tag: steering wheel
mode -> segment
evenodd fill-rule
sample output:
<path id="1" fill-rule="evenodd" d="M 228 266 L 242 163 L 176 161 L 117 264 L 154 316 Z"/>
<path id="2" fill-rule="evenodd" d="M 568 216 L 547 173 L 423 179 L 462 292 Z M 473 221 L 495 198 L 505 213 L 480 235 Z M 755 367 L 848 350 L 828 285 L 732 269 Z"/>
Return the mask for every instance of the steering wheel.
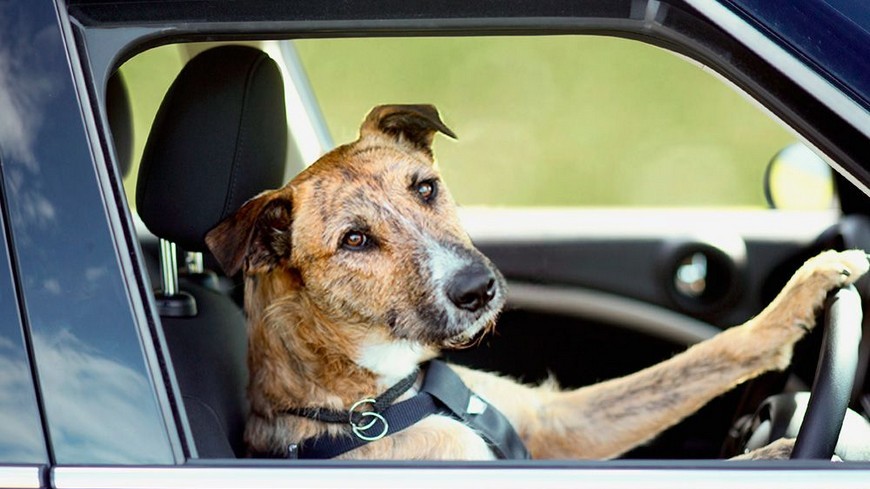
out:
<path id="1" fill-rule="evenodd" d="M 847 409 L 854 384 L 862 364 L 859 355 L 862 332 L 861 296 L 853 285 L 832 293 L 825 304 L 823 324 L 816 329 L 822 329 L 822 341 L 811 393 L 784 393 L 768 396 L 757 408 L 754 415 L 746 415 L 737 420 L 723 446 L 722 455 L 728 457 L 761 447 L 781 437 L 796 438 L 791 459 L 831 459 L 839 439 L 843 455 L 855 460 L 870 460 L 870 445 L 863 441 L 870 439 L 870 425 L 858 414 Z M 807 256 L 812 256 L 822 249 L 867 249 L 870 244 L 870 218 L 850 215 L 821 235 L 817 241 L 807 249 Z M 849 430 L 845 438 L 839 436 L 845 422 Z M 870 284 L 864 283 L 863 293 L 870 293 Z"/>
<path id="2" fill-rule="evenodd" d="M 825 306 L 824 336 L 816 372 L 807 408 L 791 455 L 791 459 L 823 459 L 830 460 L 834 453 L 849 403 L 858 362 L 858 348 L 862 334 L 862 319 L 861 298 L 854 286 L 850 285 L 839 290 L 830 297 Z"/>
<path id="3" fill-rule="evenodd" d="M 839 441 L 843 456 L 856 460 L 870 460 L 870 425 L 860 414 L 847 410 L 856 377 L 861 379 L 859 368 L 866 368 L 866 361 L 859 358 L 862 329 L 861 295 L 853 284 L 837 291 L 832 292 L 825 304 L 823 324 L 816 329 L 822 329 L 823 336 L 811 393 L 797 393 L 763 394 L 770 389 L 781 389 L 772 383 L 781 382 L 772 378 L 754 387 L 748 387 L 743 402 L 755 404 L 761 394 L 766 396 L 752 414 L 745 414 L 736 420 L 722 448 L 722 457 L 731 457 L 766 445 L 779 438 L 796 438 L 791 459 L 831 459 Z M 841 218 L 839 222 L 827 230 L 801 255 L 783 266 L 782 272 L 787 274 L 802 261 L 825 249 L 870 249 L 870 217 L 853 215 Z M 866 278 L 856 283 L 864 294 L 870 293 L 870 285 Z M 839 436 L 845 422 L 848 430 L 844 437 Z"/>
<path id="4" fill-rule="evenodd" d="M 858 356 L 862 333 L 862 319 L 861 298 L 854 286 L 848 286 L 831 295 L 825 305 L 824 335 L 810 398 L 791 458 L 796 459 L 829 459 L 833 456 L 851 395 L 859 360 Z M 864 248 L 870 243 L 870 221 L 864 216 L 847 216 L 817 239 L 816 248 L 835 247 L 839 249 Z"/>

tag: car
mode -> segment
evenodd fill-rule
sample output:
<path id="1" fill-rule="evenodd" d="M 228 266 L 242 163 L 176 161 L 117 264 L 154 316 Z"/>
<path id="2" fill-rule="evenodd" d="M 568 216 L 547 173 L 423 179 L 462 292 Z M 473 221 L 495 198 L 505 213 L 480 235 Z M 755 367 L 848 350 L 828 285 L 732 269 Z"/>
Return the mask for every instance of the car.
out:
<path id="1" fill-rule="evenodd" d="M 830 320 L 799 345 L 790 372 L 766 375 L 720 398 L 643 447 L 612 461 L 382 462 L 306 461 L 244 458 L 245 333 L 238 277 L 225 277 L 200 244 L 201 234 L 234 206 L 224 204 L 242 134 L 257 145 L 244 147 L 243 172 L 258 176 L 234 200 L 287 180 L 333 144 L 334 122 L 376 92 L 374 62 L 358 55 L 352 68 L 327 64 L 330 53 L 376 37 L 393 46 L 457 42 L 449 63 L 461 68 L 459 53 L 479 53 L 496 35 L 508 47 L 483 64 L 483 90 L 457 74 L 438 81 L 460 93 L 443 111 L 463 140 L 435 145 L 448 182 L 462 196 L 484 186 L 493 198 L 520 192 L 501 177 L 512 172 L 521 186 L 533 182 L 535 167 L 551 167 L 566 196 L 539 207 L 467 206 L 461 214 L 471 237 L 507 276 L 511 296 L 496 333 L 469 349 L 447 353 L 448 360 L 538 382 L 551 376 L 564 386 L 581 386 L 648 366 L 759 312 L 803 260 L 825 248 L 870 248 L 870 7 L 858 0 L 795 0 L 786 5 L 754 0 L 653 0 L 404 2 L 157 0 L 12 0 L 0 4 L 0 358 L 0 486 L 17 488 L 310 487 L 578 486 L 617 487 L 864 487 L 870 475 L 866 430 L 870 406 L 870 323 L 855 310 L 870 299 L 870 280 L 864 279 L 829 306 Z M 569 126 L 561 119 L 533 123 L 548 136 L 535 151 L 522 149 L 533 112 L 549 94 L 549 109 L 573 118 L 585 115 L 562 97 L 587 85 L 558 85 L 543 71 L 517 69 L 558 43 L 556 65 L 570 65 L 564 54 L 592 35 L 691 60 L 787 129 L 772 136 L 777 150 L 796 138 L 803 146 L 777 154 L 767 172 L 767 194 L 777 205 L 789 174 L 804 182 L 797 201 L 820 200 L 817 210 L 763 209 L 753 200 L 763 195 L 766 161 L 725 157 L 700 164 L 710 153 L 685 153 L 693 141 L 653 144 L 665 137 L 663 120 L 630 104 L 615 124 L 593 111 L 584 126 Z M 819 431 L 808 445 L 832 445 L 842 429 L 843 464 L 820 459 L 734 463 L 715 459 L 740 453 L 801 419 L 819 364 L 815 399 L 837 399 L 843 405 L 806 409 Z M 544 150 L 557 142 L 597 138 L 596 123 L 623 129 L 611 147 L 637 147 L 639 158 L 543 159 Z M 631 182 L 645 184 L 657 173 L 666 174 L 651 203 L 609 209 L 574 199 L 581 180 L 635 197 Z M 211 91 L 235 62 L 236 73 L 271 62 L 282 76 L 269 79 L 262 99 Z M 542 81 L 512 93 L 513 101 L 532 99 L 532 108 L 487 98 L 497 75 Z M 723 193 L 756 195 L 736 205 L 704 200 L 743 162 L 757 169 Z M 194 84 L 163 89 L 200 52 L 220 54 Z M 407 80 L 434 63 L 424 50 L 398 79 L 418 102 L 430 102 Z M 485 149 L 483 170 L 448 164 L 459 146 Z M 348 79 L 360 88 L 350 100 L 317 92 L 326 78 Z M 740 111 L 736 144 L 747 144 L 759 127 Z M 684 208 L 667 197 L 680 190 L 695 192 L 703 206 Z M 716 123 L 719 115 L 743 109 L 726 97 L 721 114 L 702 111 L 699 126 Z M 582 170 L 625 164 L 612 182 Z M 150 97 L 154 121 L 131 110 Z M 406 61 L 391 47 L 380 52 L 387 61 Z M 495 116 L 468 112 L 472 99 Z M 522 127 L 505 120 L 515 107 Z M 819 352 L 824 335 L 833 360 Z M 156 64 L 136 64 L 161 51 Z M 822 197 L 811 199 L 808 188 L 822 188 Z M 633 75 L 642 79 L 660 60 Z M 678 90 L 669 105 L 690 96 Z M 686 154 L 684 166 L 666 166 Z"/>

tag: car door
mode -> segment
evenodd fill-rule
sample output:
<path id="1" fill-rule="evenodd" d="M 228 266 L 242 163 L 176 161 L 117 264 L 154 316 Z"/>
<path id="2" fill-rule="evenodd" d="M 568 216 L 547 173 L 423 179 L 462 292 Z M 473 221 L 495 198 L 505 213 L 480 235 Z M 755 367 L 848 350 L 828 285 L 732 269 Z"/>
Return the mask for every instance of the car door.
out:
<path id="1" fill-rule="evenodd" d="M 50 482 L 57 488 L 110 487 L 349 487 L 452 486 L 491 484 L 552 487 L 581 485 L 696 487 L 700 485 L 751 486 L 832 484 L 841 487 L 860 487 L 867 468 L 859 465 L 848 471 L 828 470 L 828 466 L 724 465 L 716 462 L 496 463 L 489 465 L 458 463 L 346 463 L 200 459 L 188 447 L 193 443 L 174 380 L 172 364 L 165 350 L 142 255 L 114 165 L 111 139 L 100 109 L 103 84 L 120 61 L 153 44 L 199 40 L 367 34 L 478 33 L 494 32 L 538 34 L 545 29 L 596 32 L 624 28 L 636 34 L 657 23 L 659 2 L 622 2 L 615 6 L 592 2 L 566 14 L 557 4 L 525 6 L 514 4 L 506 11 L 491 11 L 481 5 L 453 5 L 446 20 L 441 12 L 400 5 L 391 10 L 356 10 L 319 2 L 292 12 L 285 3 L 254 2 L 229 9 L 217 2 L 119 3 L 70 2 L 71 22 L 62 7 L 60 17 L 87 132 L 91 157 L 79 157 L 79 171 L 95 177 L 85 182 L 104 206 L 98 226 L 99 247 L 111 241 L 115 258 L 101 290 L 125 290 L 111 305 L 125 303 L 130 316 L 95 331 L 93 341 L 105 333 L 131 347 L 116 350 L 110 361 L 123 357 L 144 412 L 134 418 L 146 428 L 136 432 L 149 443 L 134 442 L 136 457 L 117 461 L 106 456 L 113 451 L 86 452 L 78 458 L 56 459 Z M 507 274 L 513 286 L 512 310 L 504 315 L 500 336 L 458 361 L 517 371 L 531 369 L 525 380 L 537 381 L 550 371 L 565 385 L 586 383 L 651 362 L 751 314 L 765 301 L 765 281 L 837 217 L 837 212 L 774 215 L 736 210 L 591 209 L 579 207 L 564 209 L 469 209 L 463 216 L 473 238 Z M 679 274 L 686 291 L 698 290 L 698 278 L 711 281 L 716 259 L 728 270 L 733 262 L 743 283 L 726 308 L 705 310 L 680 301 L 670 290 Z M 668 21 L 685 20 L 692 10 L 675 9 Z M 114 448 L 112 436 L 101 436 L 94 445 Z M 521 338 L 499 344 L 508 332 Z M 700 226 L 718 231 L 697 236 Z M 700 50 L 709 62 L 716 53 Z M 88 403 L 88 396 L 80 394 L 77 402 Z M 687 453 L 679 445 L 674 453 Z"/>

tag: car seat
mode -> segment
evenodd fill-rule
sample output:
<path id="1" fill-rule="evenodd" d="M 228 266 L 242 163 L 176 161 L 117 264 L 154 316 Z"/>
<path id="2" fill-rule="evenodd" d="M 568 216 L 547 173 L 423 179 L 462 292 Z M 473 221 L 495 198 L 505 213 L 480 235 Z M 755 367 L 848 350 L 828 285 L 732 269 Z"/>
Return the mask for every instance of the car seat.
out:
<path id="1" fill-rule="evenodd" d="M 204 234 L 259 192 L 282 185 L 286 158 L 287 132 L 283 82 L 277 64 L 259 49 L 242 46 L 222 46 L 206 50 L 188 62 L 169 89 L 157 113 L 141 161 L 136 192 L 137 210 L 148 230 L 161 239 L 161 265 L 164 284 L 157 294 L 161 323 L 199 458 L 222 458 L 244 456 L 243 432 L 246 412 L 247 340 L 244 316 L 237 303 L 212 280 L 216 275 L 202 269 L 178 276 L 175 244 L 187 252 L 207 252 Z"/>

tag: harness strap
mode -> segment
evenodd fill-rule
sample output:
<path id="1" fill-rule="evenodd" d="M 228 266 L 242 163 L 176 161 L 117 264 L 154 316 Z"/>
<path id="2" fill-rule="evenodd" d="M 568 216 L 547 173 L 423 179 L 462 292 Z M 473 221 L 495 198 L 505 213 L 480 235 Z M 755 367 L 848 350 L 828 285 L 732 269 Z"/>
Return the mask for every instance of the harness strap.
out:
<path id="1" fill-rule="evenodd" d="M 438 407 L 434 398 L 428 394 L 418 394 L 412 398 L 398 403 L 380 413 L 388 422 L 390 436 L 411 426 L 430 414 L 438 412 Z M 330 459 L 371 442 L 349 433 L 336 437 L 325 435 L 307 439 L 300 443 L 297 447 L 297 458 L 310 459 Z M 373 425 L 363 433 L 371 432 L 370 437 L 375 437 L 379 432 L 380 426 Z"/>
<path id="2" fill-rule="evenodd" d="M 531 457 L 522 441 L 505 416 L 493 406 L 488 404 L 470 390 L 450 367 L 441 361 L 434 360 L 429 363 L 420 393 L 410 399 L 391 405 L 385 409 L 365 412 L 360 420 L 351 423 L 352 431 L 340 436 L 323 435 L 305 440 L 282 453 L 274 454 L 254 454 L 269 457 L 319 459 L 333 458 L 383 437 L 397 433 L 415 424 L 429 415 L 438 414 L 449 415 L 474 429 L 486 442 L 497 457 L 503 459 L 527 459 Z M 306 416 L 301 410 L 287 410 L 287 414 Z M 348 423 L 348 415 L 344 412 L 343 422 Z"/>
<path id="3" fill-rule="evenodd" d="M 431 361 L 423 384 L 422 391 L 429 393 L 440 401 L 454 417 L 467 424 L 481 435 L 499 459 L 529 459 L 530 455 L 521 439 L 505 416 L 492 405 L 485 402 L 470 390 L 446 363 L 439 361 Z"/>

